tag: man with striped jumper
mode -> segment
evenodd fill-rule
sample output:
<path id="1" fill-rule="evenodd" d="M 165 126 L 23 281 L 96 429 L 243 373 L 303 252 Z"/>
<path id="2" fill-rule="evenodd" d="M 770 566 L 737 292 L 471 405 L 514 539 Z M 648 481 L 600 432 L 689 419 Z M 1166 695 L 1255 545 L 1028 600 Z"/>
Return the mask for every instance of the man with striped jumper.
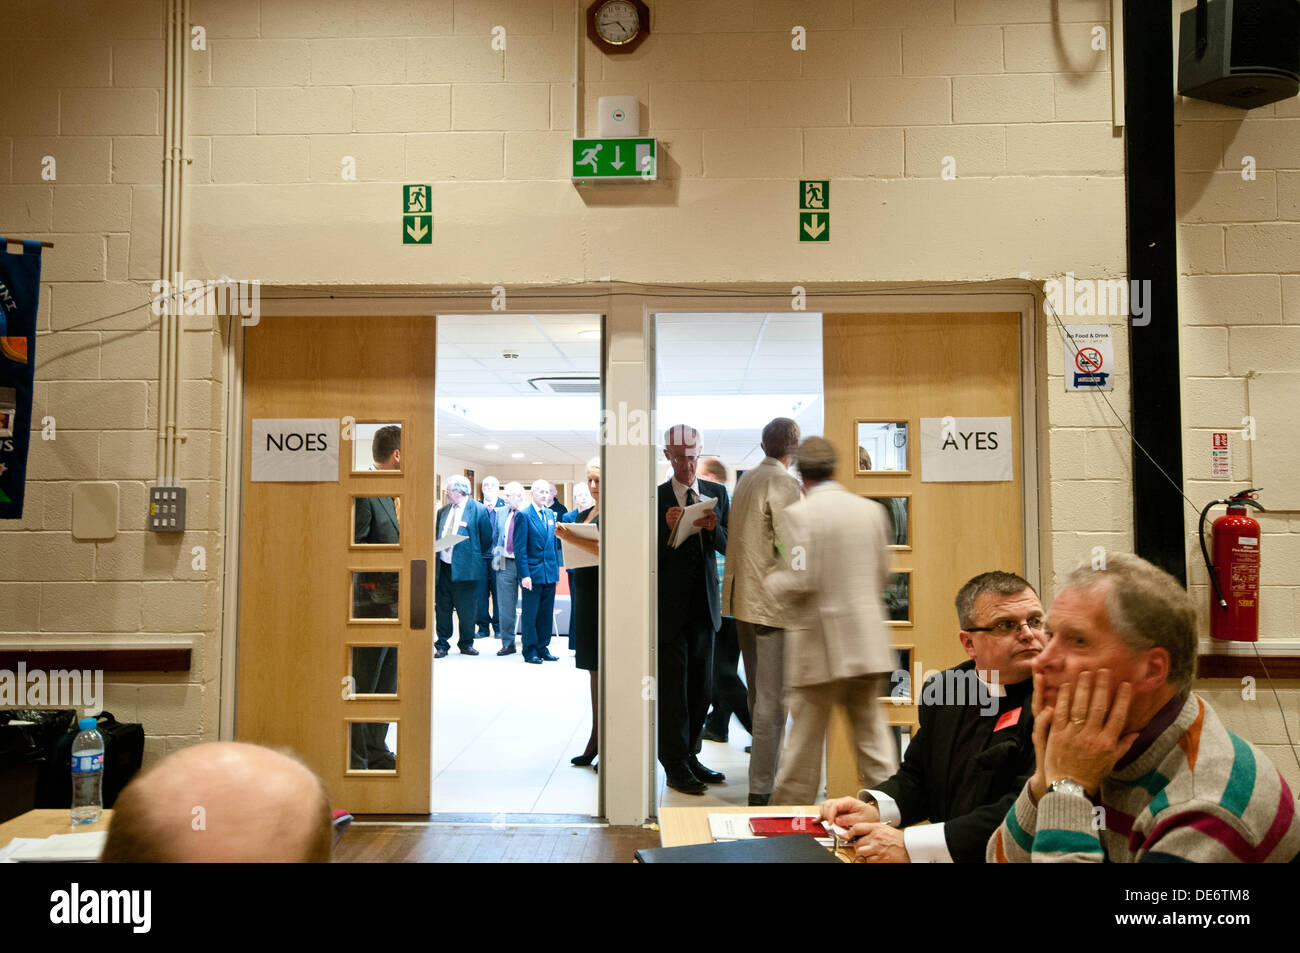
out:
<path id="1" fill-rule="evenodd" d="M 1288 862 L 1300 854 L 1300 824 L 1293 795 L 1275 767 L 1256 747 L 1228 731 L 1208 703 L 1190 691 L 1196 656 L 1195 607 L 1185 590 L 1168 574 L 1134 555 L 1107 555 L 1104 568 L 1080 567 L 1067 578 L 1046 619 L 1047 647 L 1033 662 L 1036 771 L 989 841 L 985 858 L 991 862 Z"/>

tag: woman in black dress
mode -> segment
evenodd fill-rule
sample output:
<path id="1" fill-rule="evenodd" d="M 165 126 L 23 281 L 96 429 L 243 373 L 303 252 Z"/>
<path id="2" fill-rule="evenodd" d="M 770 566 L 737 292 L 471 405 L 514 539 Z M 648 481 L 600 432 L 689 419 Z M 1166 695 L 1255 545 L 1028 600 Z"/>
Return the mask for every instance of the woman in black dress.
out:
<path id="1" fill-rule="evenodd" d="M 598 641 L 599 619 L 599 569 L 593 566 L 572 570 L 573 629 L 575 641 L 576 667 L 590 671 L 590 683 L 592 719 L 591 734 L 583 754 L 570 759 L 574 765 L 591 765 L 597 754 Z M 599 541 L 579 538 L 570 532 L 564 524 L 581 523 L 599 524 L 600 476 L 599 458 L 595 458 L 587 464 L 587 482 L 593 502 L 589 509 L 568 511 L 557 524 L 556 532 L 566 542 L 595 555 L 599 555 Z"/>

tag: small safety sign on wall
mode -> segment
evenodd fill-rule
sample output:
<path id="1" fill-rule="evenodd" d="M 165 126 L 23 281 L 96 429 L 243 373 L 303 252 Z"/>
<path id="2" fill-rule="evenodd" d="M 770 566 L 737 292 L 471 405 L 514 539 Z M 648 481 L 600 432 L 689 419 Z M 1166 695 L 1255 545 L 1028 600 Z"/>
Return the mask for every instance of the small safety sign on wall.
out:
<path id="1" fill-rule="evenodd" d="M 1097 390 L 1113 391 L 1113 377 L 1115 372 L 1113 344 L 1110 325 L 1072 325 L 1067 327 L 1064 343 L 1066 391 Z"/>
<path id="2" fill-rule="evenodd" d="M 1212 432 L 1211 461 L 1211 478 L 1217 480 L 1231 480 L 1231 452 L 1229 444 L 1229 434 L 1225 432 Z"/>

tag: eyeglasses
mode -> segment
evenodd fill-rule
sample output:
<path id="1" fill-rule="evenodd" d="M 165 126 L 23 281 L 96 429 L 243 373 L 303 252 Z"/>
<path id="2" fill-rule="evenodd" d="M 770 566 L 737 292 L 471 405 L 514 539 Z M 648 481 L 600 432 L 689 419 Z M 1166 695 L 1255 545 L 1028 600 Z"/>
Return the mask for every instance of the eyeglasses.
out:
<path id="1" fill-rule="evenodd" d="M 1022 626 L 1026 626 L 1033 632 L 1041 632 L 1044 627 L 1044 621 L 1042 617 L 1036 616 L 1024 621 L 1002 620 L 992 626 L 976 627 L 969 627 L 964 631 L 971 632 L 992 632 L 1000 636 L 1008 636 L 1018 634 Z"/>

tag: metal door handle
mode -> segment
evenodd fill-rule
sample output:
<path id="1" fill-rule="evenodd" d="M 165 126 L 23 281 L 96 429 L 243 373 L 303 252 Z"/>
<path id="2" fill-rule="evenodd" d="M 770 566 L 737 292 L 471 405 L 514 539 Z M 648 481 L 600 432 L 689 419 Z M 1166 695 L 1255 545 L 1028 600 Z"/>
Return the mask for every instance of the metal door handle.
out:
<path id="1" fill-rule="evenodd" d="M 410 569 L 410 629 L 415 630 L 422 630 L 426 628 L 427 622 L 427 584 L 428 568 L 427 561 L 422 559 L 411 560 Z"/>

